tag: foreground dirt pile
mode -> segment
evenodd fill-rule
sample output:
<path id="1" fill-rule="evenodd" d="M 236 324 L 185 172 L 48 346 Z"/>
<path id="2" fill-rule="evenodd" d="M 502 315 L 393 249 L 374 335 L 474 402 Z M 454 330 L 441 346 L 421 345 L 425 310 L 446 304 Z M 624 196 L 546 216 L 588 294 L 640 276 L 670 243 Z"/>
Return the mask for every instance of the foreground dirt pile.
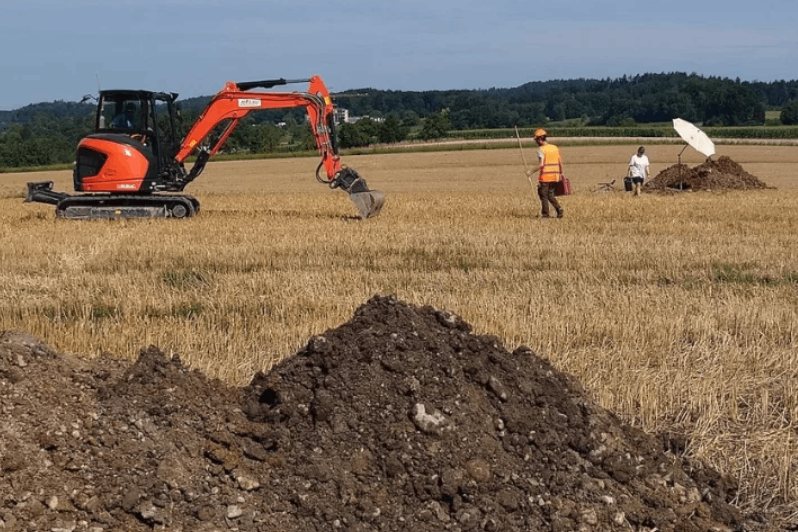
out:
<path id="1" fill-rule="evenodd" d="M 655 192 L 669 192 L 685 190 L 700 191 L 744 190 L 768 188 L 766 184 L 744 170 L 742 166 L 726 156 L 721 156 L 716 159 L 709 158 L 702 164 L 691 168 L 684 164 L 677 164 L 665 169 L 644 185 L 644 190 Z"/>
<path id="2" fill-rule="evenodd" d="M 643 530 L 674 531 L 756 530 L 759 525 L 730 506 L 735 487 L 712 470 L 688 464 L 665 452 L 668 443 L 623 424 L 615 416 L 591 404 L 578 384 L 523 346 L 509 353 L 495 337 L 472 335 L 470 326 L 455 315 L 429 307 L 418 308 L 378 295 L 359 308 L 349 323 L 310 339 L 305 348 L 241 389 L 210 380 L 150 346 L 133 364 L 104 356 L 89 363 L 56 353 L 33 337 L 8 331 L 0 335 L 0 530 L 99 531 L 140 530 L 341 531 L 574 531 Z"/>

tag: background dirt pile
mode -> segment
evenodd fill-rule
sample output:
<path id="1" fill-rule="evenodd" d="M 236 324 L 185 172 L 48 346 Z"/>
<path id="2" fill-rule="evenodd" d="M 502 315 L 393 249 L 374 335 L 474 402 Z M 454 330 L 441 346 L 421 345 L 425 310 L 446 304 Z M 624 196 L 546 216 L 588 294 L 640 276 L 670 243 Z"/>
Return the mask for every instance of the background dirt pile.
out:
<path id="1" fill-rule="evenodd" d="M 650 530 L 667 531 L 755 530 L 760 526 L 726 503 L 734 497 L 734 486 L 713 471 L 686 463 L 665 451 L 670 444 L 621 423 L 615 416 L 591 404 L 578 384 L 526 348 L 507 352 L 495 337 L 472 335 L 470 326 L 455 315 L 429 307 L 415 308 L 390 297 L 375 296 L 356 311 L 351 321 L 310 340 L 305 348 L 266 373 L 256 375 L 248 387 L 236 389 L 206 378 L 150 346 L 132 364 L 104 356 L 89 363 L 56 353 L 31 336 L 7 331 L 0 338 L 0 530 L 101 531 L 109 530 L 408 531 Z"/>
<path id="2" fill-rule="evenodd" d="M 727 156 L 721 156 L 714 160 L 710 158 L 700 165 L 691 168 L 684 164 L 677 164 L 663 170 L 643 186 L 645 191 L 660 192 L 670 192 L 682 190 L 703 191 L 739 190 L 760 189 L 768 188 L 766 184 L 744 170 L 743 167 Z"/>

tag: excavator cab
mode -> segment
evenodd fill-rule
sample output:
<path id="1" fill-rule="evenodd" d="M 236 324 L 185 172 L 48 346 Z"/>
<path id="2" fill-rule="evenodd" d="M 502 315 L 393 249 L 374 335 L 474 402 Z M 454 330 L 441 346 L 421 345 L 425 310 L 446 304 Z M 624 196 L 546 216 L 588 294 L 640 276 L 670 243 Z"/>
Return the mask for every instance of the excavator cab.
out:
<path id="1" fill-rule="evenodd" d="M 157 176 L 163 177 L 174 171 L 173 158 L 180 144 L 179 131 L 176 119 L 176 106 L 174 102 L 178 95 L 174 93 L 160 93 L 145 91 L 110 90 L 101 91 L 97 109 L 96 124 L 94 134 L 98 136 L 109 135 L 127 135 L 133 140 L 140 142 L 142 146 L 152 154 L 155 164 L 153 170 Z"/>

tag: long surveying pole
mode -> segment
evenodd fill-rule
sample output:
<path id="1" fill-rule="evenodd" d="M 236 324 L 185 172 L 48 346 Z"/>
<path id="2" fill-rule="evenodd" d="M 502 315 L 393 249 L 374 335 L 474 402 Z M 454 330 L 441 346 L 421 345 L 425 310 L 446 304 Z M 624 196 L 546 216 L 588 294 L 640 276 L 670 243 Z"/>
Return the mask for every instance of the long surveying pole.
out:
<path id="1" fill-rule="evenodd" d="M 534 185 L 531 178 L 533 175 L 539 171 L 539 169 L 532 171 L 529 170 L 524 154 L 520 136 L 517 126 L 514 126 L 519 145 L 519 148 L 521 152 L 521 155 L 525 170 L 525 174 L 530 184 L 534 190 Z"/>

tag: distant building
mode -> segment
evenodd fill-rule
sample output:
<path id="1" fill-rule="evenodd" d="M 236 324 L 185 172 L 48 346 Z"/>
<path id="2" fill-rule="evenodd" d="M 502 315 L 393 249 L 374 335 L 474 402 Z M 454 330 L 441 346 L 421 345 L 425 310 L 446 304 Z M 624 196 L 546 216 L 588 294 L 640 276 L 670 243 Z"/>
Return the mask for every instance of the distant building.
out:
<path id="1" fill-rule="evenodd" d="M 335 124 L 345 123 L 349 122 L 349 110 L 341 108 L 335 108 L 334 113 Z"/>
<path id="2" fill-rule="evenodd" d="M 373 118 L 366 115 L 362 117 L 354 116 L 350 116 L 348 109 L 336 108 L 334 111 L 334 117 L 336 124 L 347 123 L 353 124 L 362 118 L 369 118 L 376 122 L 383 122 L 385 118 Z"/>
<path id="3" fill-rule="evenodd" d="M 384 122 L 385 119 L 381 117 L 370 117 L 369 115 L 365 115 L 361 117 L 353 117 L 349 119 L 353 122 L 355 122 L 363 118 L 367 118 L 372 120 L 372 121 L 380 123 L 380 122 Z"/>

